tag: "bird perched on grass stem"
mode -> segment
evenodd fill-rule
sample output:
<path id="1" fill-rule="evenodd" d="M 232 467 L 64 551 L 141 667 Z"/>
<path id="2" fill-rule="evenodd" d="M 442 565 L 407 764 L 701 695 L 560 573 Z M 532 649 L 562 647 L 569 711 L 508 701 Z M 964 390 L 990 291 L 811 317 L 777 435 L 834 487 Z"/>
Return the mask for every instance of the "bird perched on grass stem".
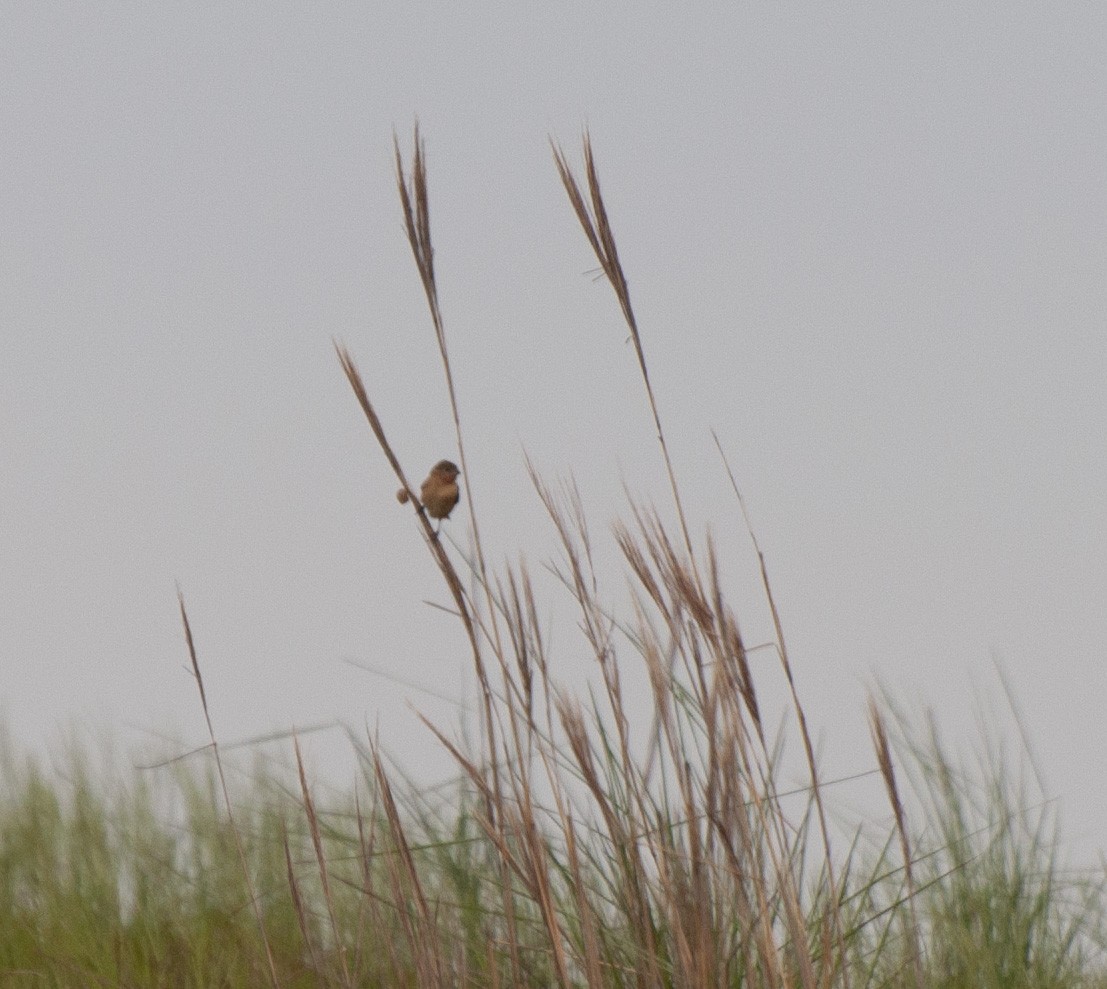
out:
<path id="1" fill-rule="evenodd" d="M 440 460 L 432 469 L 420 489 L 420 499 L 423 507 L 429 516 L 439 520 L 448 518 L 459 499 L 460 493 L 457 481 L 460 471 L 454 463 L 448 460 Z M 402 487 L 397 493 L 397 499 L 402 505 L 409 500 L 408 491 Z"/>

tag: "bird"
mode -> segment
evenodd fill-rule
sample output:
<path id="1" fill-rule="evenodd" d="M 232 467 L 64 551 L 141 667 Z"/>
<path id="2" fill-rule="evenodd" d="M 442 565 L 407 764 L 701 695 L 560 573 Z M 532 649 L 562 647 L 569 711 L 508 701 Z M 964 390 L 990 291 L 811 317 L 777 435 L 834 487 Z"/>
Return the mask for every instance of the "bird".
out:
<path id="1" fill-rule="evenodd" d="M 454 463 L 448 460 L 442 460 L 436 463 L 420 487 L 420 500 L 429 517 L 440 520 L 448 518 L 459 500 L 460 493 L 457 481 L 460 471 Z M 397 499 L 402 504 L 408 503 L 410 496 L 407 488 L 402 488 L 397 491 Z"/>

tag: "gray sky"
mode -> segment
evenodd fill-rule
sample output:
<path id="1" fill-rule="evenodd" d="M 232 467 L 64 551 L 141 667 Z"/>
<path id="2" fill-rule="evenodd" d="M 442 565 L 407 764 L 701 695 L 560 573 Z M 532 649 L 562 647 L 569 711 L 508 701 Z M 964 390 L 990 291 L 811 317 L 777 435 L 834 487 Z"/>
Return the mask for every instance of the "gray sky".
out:
<path id="1" fill-rule="evenodd" d="M 1107 640 L 1107 398 L 1107 184 L 1107 11 L 1094 4 L 781 4 L 732 4 L 5 4 L 0 17 L 0 653 L 3 717 L 18 740 L 39 746 L 76 723 L 147 745 L 153 731 L 201 743 L 202 723 L 176 613 L 175 580 L 187 595 L 217 729 L 224 740 L 333 719 L 375 726 L 412 767 L 440 767 L 404 700 L 451 724 L 451 705 L 343 664 L 347 657 L 463 698 L 467 654 L 456 626 L 421 602 L 446 596 L 340 370 L 330 339 L 347 342 L 411 475 L 455 451 L 441 368 L 400 220 L 391 160 L 394 127 L 407 151 L 416 115 L 427 138 L 435 251 L 477 505 L 492 558 L 545 559 L 554 545 L 524 471 L 523 450 L 550 479 L 575 473 L 597 528 L 621 510 L 624 479 L 669 510 L 663 473 L 625 328 L 564 199 L 546 141 L 552 135 L 576 158 L 582 127 L 590 127 L 657 394 L 697 531 L 711 521 L 750 643 L 770 637 L 753 557 L 709 431 L 716 428 L 735 468 L 769 564 L 797 674 L 831 774 L 869 768 L 864 689 L 879 676 L 908 704 L 933 703 L 953 737 L 973 740 L 972 687 L 995 697 L 994 657 L 1008 669 L 1071 836 L 1089 850 L 1107 845 L 1107 793 L 1097 782 L 1107 755 L 1102 647 Z M 590 675 L 583 646 L 552 603 L 553 645 L 567 683 Z M 336 734 L 313 741 L 316 759 L 339 762 L 346 744 Z M 448 525 L 463 540 L 469 519 L 462 510 Z M 624 587 L 611 553 L 610 589 Z"/>

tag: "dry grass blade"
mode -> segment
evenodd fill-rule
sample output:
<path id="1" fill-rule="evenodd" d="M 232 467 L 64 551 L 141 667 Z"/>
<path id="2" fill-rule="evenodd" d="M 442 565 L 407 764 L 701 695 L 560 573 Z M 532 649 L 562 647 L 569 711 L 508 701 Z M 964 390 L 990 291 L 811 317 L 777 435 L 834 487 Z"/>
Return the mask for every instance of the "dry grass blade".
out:
<path id="1" fill-rule="evenodd" d="M 309 921 L 307 909 L 295 872 L 286 825 L 282 820 L 282 832 L 287 878 L 294 911 L 303 940 L 311 959 L 312 966 L 316 972 L 322 972 L 322 967 Z"/>
<path id="2" fill-rule="evenodd" d="M 572 817 L 567 811 L 561 810 L 562 829 L 566 842 L 566 856 L 571 880 L 570 887 L 579 920 L 583 945 L 583 966 L 587 986 L 600 989 L 604 986 L 599 947 L 600 936 L 599 929 L 600 919 L 587 895 L 576 831 Z"/>
<path id="3" fill-rule="evenodd" d="M 436 286 L 430 228 L 425 151 L 417 124 L 414 133 L 414 150 L 410 176 L 406 173 L 397 138 L 393 137 L 397 180 L 408 238 L 426 295 L 443 367 L 454 425 L 461 473 L 468 481 L 462 485 L 469 512 L 477 563 L 476 573 L 487 596 L 489 619 L 488 633 L 496 655 L 501 661 L 504 654 L 500 638 L 500 629 L 483 550 L 473 493 L 472 475 L 469 469 L 461 426 L 459 408 Z M 490 689 L 474 621 L 462 600 L 461 586 L 454 568 L 436 538 L 433 548 L 463 617 L 473 650 L 477 673 L 486 701 L 486 714 L 490 715 L 489 697 Z M 383 434 L 377 436 L 384 446 Z"/>
<path id="4" fill-rule="evenodd" d="M 404 472 L 387 438 L 380 419 L 369 398 L 362 378 L 348 350 L 335 340 L 334 345 L 344 372 L 380 446 L 394 472 L 413 503 L 419 504 L 419 500 L 415 497 L 415 492 L 407 480 Z"/>
<path id="5" fill-rule="evenodd" d="M 561 148 L 552 144 L 556 165 L 574 211 L 604 273 L 612 286 L 631 332 L 643 376 L 649 377 L 629 293 L 628 283 L 618 255 L 617 247 L 600 187 L 589 134 L 585 133 L 583 141 L 588 198 L 583 193 Z"/>
<path id="6" fill-rule="evenodd" d="M 319 874 L 324 901 L 326 905 L 332 932 L 342 971 L 344 984 L 348 987 L 353 985 L 347 963 L 345 947 L 342 943 L 342 932 L 336 916 L 334 899 L 331 888 L 328 867 L 314 801 L 311 797 L 298 738 L 294 737 L 293 742 L 299 780 L 301 788 L 302 802 L 305 810 Z"/>
<path id="7" fill-rule="evenodd" d="M 429 207 L 424 148 L 417 123 L 414 130 L 414 150 L 410 187 L 405 177 L 405 169 L 398 139 L 394 134 L 394 151 L 398 189 L 401 200 L 407 234 L 438 332 L 440 345 L 444 346 L 440 320 L 433 260 L 434 255 L 430 232 Z"/>
<path id="8" fill-rule="evenodd" d="M 441 960 L 435 949 L 436 941 L 433 935 L 434 921 L 401 819 L 392 788 L 378 750 L 374 744 L 372 755 L 377 786 L 395 848 L 396 854 L 387 857 L 394 904 L 408 942 L 420 986 L 433 987 L 444 985 L 441 969 Z"/>
<path id="9" fill-rule="evenodd" d="M 695 558 L 680 493 L 652 388 L 647 364 L 629 293 L 629 287 L 623 270 L 601 190 L 589 134 L 585 132 L 583 146 L 588 195 L 586 199 L 563 150 L 551 141 L 556 167 L 578 220 L 616 296 L 630 332 L 666 468 L 683 537 L 691 564 L 695 569 Z"/>
<path id="10" fill-rule="evenodd" d="M 214 732 L 193 636 L 182 592 L 178 589 L 179 608 L 194 676 L 197 683 L 224 801 L 239 860 L 265 952 L 270 982 L 277 989 L 280 985 L 259 899 L 254 885 L 240 832 L 234 818 L 233 810 L 217 740 Z"/>
<path id="11" fill-rule="evenodd" d="M 912 855 L 904 810 L 900 796 L 883 716 L 874 699 L 869 697 L 869 714 L 870 730 L 886 792 L 892 807 L 901 846 L 907 891 L 907 896 L 909 936 L 913 944 L 912 962 L 917 989 L 922 989 L 924 984 L 919 925 L 915 903 L 916 897 Z"/>
<path id="12" fill-rule="evenodd" d="M 712 429 L 712 435 L 740 507 L 747 530 L 758 559 L 760 574 L 775 631 L 781 665 L 788 684 L 812 783 L 812 794 L 818 816 L 832 903 L 838 900 L 838 886 L 833 865 L 829 828 L 814 751 L 805 711 L 800 701 L 783 634 L 783 626 L 768 577 L 765 558 L 749 518 L 744 499 L 737 484 L 734 474 L 716 433 Z M 833 929 L 838 962 L 847 989 L 850 983 L 849 969 L 845 962 L 845 944 L 838 909 L 830 909 L 829 916 Z"/>
<path id="13" fill-rule="evenodd" d="M 526 863 L 524 877 L 532 899 L 537 905 L 545 927 L 558 982 L 567 989 L 573 985 L 569 973 L 564 941 L 564 932 L 560 923 L 551 885 L 551 869 L 550 858 L 545 839 L 538 827 L 533 815 L 533 807 L 526 801 L 520 805 L 521 814 L 515 815 L 514 827 L 516 842 Z"/>
<path id="14" fill-rule="evenodd" d="M 340 344 L 334 343 L 340 362 L 378 443 L 401 485 L 408 493 L 422 524 L 425 538 L 433 553 L 450 590 L 459 613 L 474 643 L 476 637 L 464 589 L 456 570 L 446 553 L 416 495 L 412 488 L 386 435 L 379 417 L 367 395 L 363 380 L 348 350 Z"/>
<path id="15" fill-rule="evenodd" d="M 614 888 L 621 900 L 621 909 L 625 911 L 625 920 L 639 950 L 642 969 L 638 974 L 638 986 L 664 986 L 658 942 L 658 923 L 651 906 L 648 873 L 635 832 L 642 832 L 645 815 L 642 805 L 645 796 L 635 781 L 633 766 L 624 749 L 620 767 L 626 774 L 626 783 L 634 808 L 617 805 L 597 766 L 596 755 L 578 703 L 571 697 L 559 696 L 556 701 L 557 709 L 573 759 L 581 780 L 591 794 L 606 830 L 612 862 Z M 633 813 L 640 815 L 637 823 Z"/>
<path id="16" fill-rule="evenodd" d="M 438 344 L 450 402 L 461 473 L 468 479 L 463 488 L 470 515 L 470 523 L 476 559 L 475 575 L 486 596 L 488 621 L 482 628 L 488 638 L 506 684 L 511 684 L 512 680 L 502 640 L 497 603 L 494 599 L 483 547 L 474 496 L 473 474 L 469 469 L 461 423 L 459 407 L 437 292 L 429 215 L 425 151 L 417 124 L 414 133 L 414 151 L 410 175 L 406 174 L 398 140 L 394 138 L 396 173 L 407 235 L 424 288 Z M 485 806 L 492 821 L 504 807 L 499 770 L 499 742 L 491 689 L 474 618 L 466 611 L 463 617 L 482 694 L 484 723 L 483 734 L 492 780 L 493 797 Z M 435 547 L 444 575 L 448 567 L 453 576 L 447 576 L 461 611 L 461 596 L 455 588 L 457 576 L 437 541 Z M 505 915 L 512 916 L 511 891 L 506 868 L 502 865 L 504 882 L 502 891 Z M 516 981 L 522 976 L 513 950 L 512 963 Z"/>

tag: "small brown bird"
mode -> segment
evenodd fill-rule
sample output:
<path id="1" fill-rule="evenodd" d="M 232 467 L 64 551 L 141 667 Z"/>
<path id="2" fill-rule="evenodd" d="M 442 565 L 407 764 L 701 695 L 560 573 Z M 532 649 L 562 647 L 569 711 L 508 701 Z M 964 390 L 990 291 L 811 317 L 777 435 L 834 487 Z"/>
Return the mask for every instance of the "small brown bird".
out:
<path id="1" fill-rule="evenodd" d="M 432 469 L 420 489 L 420 499 L 428 515 L 439 520 L 448 518 L 459 499 L 460 493 L 457 481 L 460 471 L 454 463 L 448 460 L 440 460 Z M 397 499 L 402 504 L 410 500 L 406 489 L 401 488 L 397 493 Z"/>

